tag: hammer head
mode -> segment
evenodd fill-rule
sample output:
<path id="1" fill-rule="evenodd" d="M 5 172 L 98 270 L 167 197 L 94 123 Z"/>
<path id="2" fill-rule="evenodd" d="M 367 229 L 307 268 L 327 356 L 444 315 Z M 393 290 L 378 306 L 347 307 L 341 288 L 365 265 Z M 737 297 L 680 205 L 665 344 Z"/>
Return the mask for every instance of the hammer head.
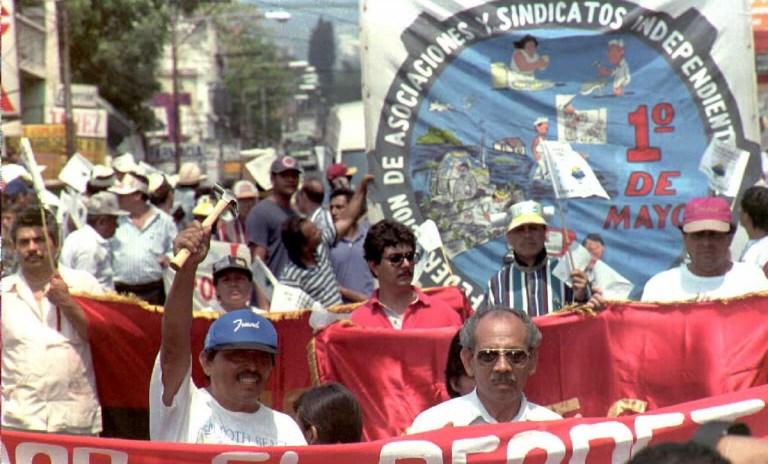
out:
<path id="1" fill-rule="evenodd" d="M 223 188 L 220 184 L 214 184 L 212 187 L 212 191 L 215 196 L 220 200 L 227 201 L 229 209 L 231 210 L 235 217 L 237 217 L 239 213 L 238 203 L 237 199 L 231 191 Z"/>

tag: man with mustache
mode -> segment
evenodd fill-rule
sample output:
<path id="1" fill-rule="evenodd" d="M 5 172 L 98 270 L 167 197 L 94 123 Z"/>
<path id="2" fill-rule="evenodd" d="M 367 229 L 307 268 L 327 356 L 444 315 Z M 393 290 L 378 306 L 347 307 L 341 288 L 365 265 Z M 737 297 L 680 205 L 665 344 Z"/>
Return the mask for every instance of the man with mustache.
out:
<path id="1" fill-rule="evenodd" d="M 210 229 L 204 230 L 199 222 L 195 221 L 174 239 L 174 251 L 185 248 L 191 252 L 191 256 L 175 275 L 163 313 L 161 347 L 153 369 L 150 385 L 150 436 L 152 440 L 174 442 L 231 444 L 264 446 L 305 445 L 306 441 L 298 425 L 287 415 L 270 409 L 259 400 L 274 364 L 278 346 L 277 334 L 271 322 L 248 309 L 235 310 L 223 314 L 210 326 L 198 359 L 209 381 L 207 388 L 198 388 L 192 383 L 191 368 L 192 295 L 197 267 L 207 254 L 210 240 Z"/>
<path id="2" fill-rule="evenodd" d="M 552 274 L 558 261 L 548 257 L 545 245 L 547 224 L 542 214 L 542 206 L 534 201 L 522 201 L 511 206 L 512 219 L 507 229 L 507 241 L 513 252 L 512 259 L 508 262 L 489 280 L 486 292 L 486 304 L 513 307 L 526 311 L 531 317 L 544 315 L 572 303 L 589 303 L 595 309 L 599 309 L 603 303 L 601 296 L 592 294 L 586 274 L 578 269 L 571 272 L 571 283 L 562 281 Z"/>
<path id="3" fill-rule="evenodd" d="M 373 276 L 378 280 L 379 288 L 374 291 L 370 299 L 351 313 L 351 320 L 361 326 L 396 329 L 436 328 L 441 327 L 458 327 L 472 312 L 471 306 L 463 291 L 455 287 L 447 287 L 440 293 L 440 297 L 424 292 L 412 285 L 414 266 L 419 257 L 415 252 L 415 237 L 412 231 L 401 223 L 390 219 L 381 221 L 370 228 L 366 236 L 363 246 L 366 260 Z"/>
<path id="4" fill-rule="evenodd" d="M 2 428 L 64 434 L 96 435 L 102 431 L 102 417 L 97 394 L 85 312 L 77 301 L 71 297 L 70 291 L 101 293 L 103 289 L 94 276 L 86 272 L 55 265 L 59 248 L 59 230 L 54 215 L 36 205 L 19 212 L 10 231 L 20 270 L 2 280 Z"/>
<path id="5" fill-rule="evenodd" d="M 733 222 L 729 204 L 725 199 L 717 197 L 698 197 L 690 200 L 685 207 L 681 229 L 685 248 L 690 258 L 690 262 L 685 262 L 676 267 L 656 274 L 645 285 L 641 300 L 659 302 L 697 300 L 695 301 L 717 298 L 728 298 L 768 289 L 768 281 L 760 268 L 753 264 L 731 261 L 730 246 L 736 228 Z"/>
<path id="6" fill-rule="evenodd" d="M 534 324 L 527 312 L 502 306 L 492 306 L 479 309 L 463 325 L 460 334 L 462 362 L 469 376 L 474 378 L 476 386 L 472 392 L 436 405 L 420 413 L 409 428 L 407 433 L 418 433 L 441 428 L 448 425 L 461 426 L 520 421 L 545 421 L 562 419 L 559 415 L 548 409 L 528 401 L 523 391 L 529 376 L 535 373 L 538 360 L 538 351 L 542 338 L 541 332 Z"/>

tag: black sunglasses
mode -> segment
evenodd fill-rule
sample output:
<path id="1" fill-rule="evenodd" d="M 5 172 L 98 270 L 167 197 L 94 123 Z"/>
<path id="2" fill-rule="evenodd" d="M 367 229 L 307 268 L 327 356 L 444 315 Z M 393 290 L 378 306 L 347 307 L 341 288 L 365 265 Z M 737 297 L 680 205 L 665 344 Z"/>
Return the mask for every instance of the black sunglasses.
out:
<path id="1" fill-rule="evenodd" d="M 498 348 L 493 349 L 487 349 L 479 350 L 476 354 L 476 358 L 481 364 L 490 365 L 496 365 L 500 355 L 504 356 L 507 363 L 516 366 L 523 366 L 527 364 L 531 357 L 531 353 L 523 349 L 517 348 L 508 349 Z"/>
<path id="2" fill-rule="evenodd" d="M 398 253 L 383 257 L 388 261 L 394 266 L 400 265 L 403 261 L 407 259 L 411 263 L 416 263 L 419 259 L 419 255 L 413 251 L 406 253 Z"/>

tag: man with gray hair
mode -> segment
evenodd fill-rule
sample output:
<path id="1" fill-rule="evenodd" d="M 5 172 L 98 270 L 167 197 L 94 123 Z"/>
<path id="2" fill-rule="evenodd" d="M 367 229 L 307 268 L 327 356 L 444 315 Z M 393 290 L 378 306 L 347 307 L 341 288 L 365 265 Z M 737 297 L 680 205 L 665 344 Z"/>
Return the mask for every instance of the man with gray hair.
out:
<path id="1" fill-rule="evenodd" d="M 542 421 L 562 419 L 559 415 L 548 409 L 528 401 L 523 392 L 528 377 L 535 372 L 538 360 L 538 349 L 542 339 L 541 333 L 525 311 L 502 306 L 488 306 L 478 310 L 464 324 L 460 333 L 462 362 L 468 374 L 475 379 L 476 387 L 471 393 L 447 401 L 427 409 L 418 415 L 408 430 L 410 434 L 438 429 L 448 425 L 459 426 L 521 421 Z"/>

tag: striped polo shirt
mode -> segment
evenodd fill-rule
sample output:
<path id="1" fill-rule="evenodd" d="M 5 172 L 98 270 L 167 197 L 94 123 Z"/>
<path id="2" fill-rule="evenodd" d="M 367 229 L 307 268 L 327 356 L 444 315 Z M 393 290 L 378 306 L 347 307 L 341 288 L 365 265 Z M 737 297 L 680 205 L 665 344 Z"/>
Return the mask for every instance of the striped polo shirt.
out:
<path id="1" fill-rule="evenodd" d="M 518 309 L 525 310 L 532 317 L 539 316 L 558 310 L 565 306 L 574 302 L 574 294 L 571 288 L 558 278 L 552 274 L 552 270 L 557 266 L 558 260 L 548 258 L 544 252 L 536 264 L 530 267 L 521 265 L 516 259 L 506 264 L 489 280 L 486 291 L 485 302 L 489 305 L 501 305 Z"/>
<path id="2" fill-rule="evenodd" d="M 325 307 L 342 304 L 340 289 L 332 268 L 329 249 L 336 239 L 336 233 L 335 228 L 328 212 L 321 207 L 310 218 L 322 232 L 322 241 L 318 246 L 315 253 L 316 265 L 307 267 L 301 266 L 289 259 L 287 263 L 283 268 L 280 275 L 280 282 L 286 285 L 300 288 L 311 297 Z"/>

